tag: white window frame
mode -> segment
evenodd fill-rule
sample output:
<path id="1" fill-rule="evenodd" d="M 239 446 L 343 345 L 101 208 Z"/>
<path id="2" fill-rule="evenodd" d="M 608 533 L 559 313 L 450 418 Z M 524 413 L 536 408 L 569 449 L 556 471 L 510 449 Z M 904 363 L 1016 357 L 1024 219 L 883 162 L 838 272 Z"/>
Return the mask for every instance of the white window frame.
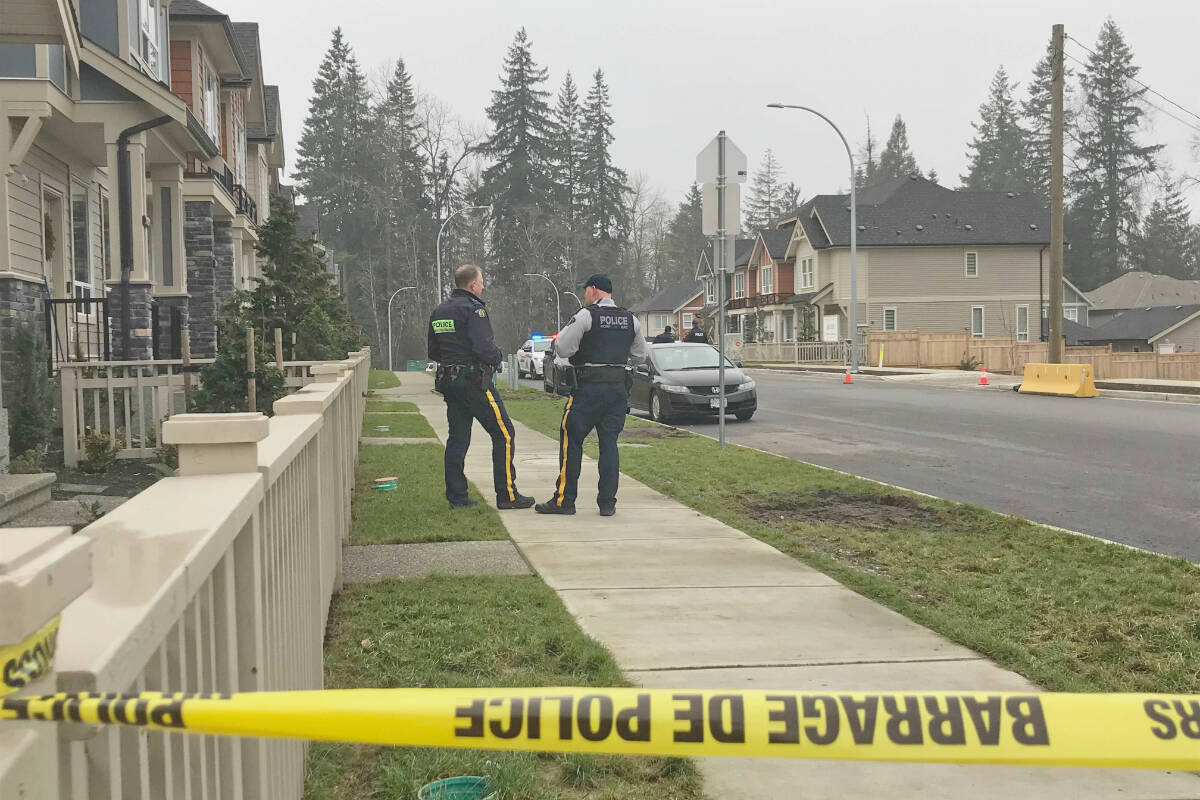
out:
<path id="1" fill-rule="evenodd" d="M 1016 337 L 1018 342 L 1029 342 L 1029 304 L 1018 304 L 1016 307 Z M 1023 309 L 1025 316 L 1024 325 L 1024 329 L 1022 329 L 1021 313 Z"/>
<path id="2" fill-rule="evenodd" d="M 111 220 L 110 216 L 111 208 L 109 195 L 102 187 L 99 191 L 99 202 L 101 246 L 101 273 L 105 281 L 118 277 L 114 274 L 112 260 L 112 245 L 110 241 L 111 229 Z"/>
<path id="3" fill-rule="evenodd" d="M 686 332 L 686 331 L 691 329 L 694 318 L 694 312 L 684 311 L 681 316 L 681 330 Z"/>
<path id="4" fill-rule="evenodd" d="M 763 315 L 763 323 L 758 329 L 758 340 L 762 342 L 772 342 L 776 341 L 776 325 L 775 320 L 776 314 L 769 312 Z"/>
<path id="5" fill-rule="evenodd" d="M 884 331 L 894 331 L 898 330 L 898 308 L 894 306 L 885 306 L 882 310 L 882 327 Z M 888 313 L 890 312 L 892 316 L 891 326 L 888 325 Z"/>
<path id="6" fill-rule="evenodd" d="M 984 338 L 986 330 L 986 315 L 985 306 L 981 305 L 974 305 L 971 307 L 970 330 L 971 338 Z M 975 312 L 979 310 L 979 316 L 980 324 L 978 333 L 976 332 L 975 323 Z"/>
<path id="7" fill-rule="evenodd" d="M 964 277 L 969 278 L 975 278 L 979 277 L 979 256 L 978 251 L 966 251 L 964 255 Z M 972 255 L 975 259 L 972 265 Z"/>
<path id="8" fill-rule="evenodd" d="M 796 341 L 796 320 L 794 311 L 786 311 L 781 313 L 781 341 L 787 343 L 791 343 Z"/>
<path id="9" fill-rule="evenodd" d="M 163 56 L 164 10 L 161 6 L 161 0 L 128 0 L 130 4 L 130 53 L 136 64 L 155 80 L 161 80 L 163 72 Z"/>
<path id="10" fill-rule="evenodd" d="M 726 329 L 726 334 L 736 334 L 740 335 L 743 331 L 742 320 L 743 315 L 737 314 L 731 314 L 727 316 Z"/>
<path id="11" fill-rule="evenodd" d="M 767 295 L 773 293 L 773 267 L 769 265 L 760 266 L 759 272 L 760 278 L 760 294 Z"/>
<path id="12" fill-rule="evenodd" d="M 745 280 L 746 274 L 743 270 L 734 274 L 734 299 L 741 299 L 745 297 Z"/>
<path id="13" fill-rule="evenodd" d="M 801 289 L 809 289 L 813 288 L 815 283 L 814 261 L 812 257 L 801 259 Z"/>
<path id="14" fill-rule="evenodd" d="M 233 135 L 234 135 L 234 151 L 236 163 L 235 168 L 235 182 L 245 188 L 247 177 L 246 165 L 247 153 L 246 132 L 244 120 L 235 116 Z"/>
<path id="15" fill-rule="evenodd" d="M 715 305 L 716 301 L 716 280 L 709 279 L 704 281 L 705 287 L 705 301 L 706 305 Z"/>
<path id="16" fill-rule="evenodd" d="M 667 324 L 669 324 L 670 314 L 655 313 L 653 316 L 654 324 L 652 325 L 652 329 L 658 332 L 662 332 Z"/>
<path id="17" fill-rule="evenodd" d="M 1063 312 L 1064 318 L 1072 321 L 1078 323 L 1079 311 L 1079 306 L 1065 306 Z"/>
<path id="18" fill-rule="evenodd" d="M 202 78 L 202 93 L 204 116 L 204 127 L 219 148 L 221 144 L 220 120 L 219 116 L 220 102 L 220 78 L 201 50 Z"/>
<path id="19" fill-rule="evenodd" d="M 94 232 L 91 211 L 91 188 L 85 184 L 72 180 L 70 186 L 68 204 L 70 223 L 70 268 L 71 296 L 78 300 L 88 300 L 96 297 L 95 287 L 97 283 L 92 249 Z M 79 253 L 75 245 L 75 205 L 78 197 L 76 191 L 82 191 L 85 231 L 83 252 Z M 75 308 L 77 318 L 94 319 L 96 312 L 95 306 L 89 305 L 87 314 Z M 83 281 L 79 280 L 80 257 L 83 261 L 83 271 L 87 279 Z"/>

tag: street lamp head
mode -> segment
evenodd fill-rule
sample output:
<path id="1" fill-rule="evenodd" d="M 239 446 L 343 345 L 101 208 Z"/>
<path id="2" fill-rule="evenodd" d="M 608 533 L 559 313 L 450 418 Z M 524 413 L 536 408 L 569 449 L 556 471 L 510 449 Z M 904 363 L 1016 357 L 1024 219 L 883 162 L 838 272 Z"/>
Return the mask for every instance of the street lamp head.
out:
<path id="1" fill-rule="evenodd" d="M 780 103 L 770 103 L 766 105 L 769 108 L 785 108 L 784 104 Z"/>

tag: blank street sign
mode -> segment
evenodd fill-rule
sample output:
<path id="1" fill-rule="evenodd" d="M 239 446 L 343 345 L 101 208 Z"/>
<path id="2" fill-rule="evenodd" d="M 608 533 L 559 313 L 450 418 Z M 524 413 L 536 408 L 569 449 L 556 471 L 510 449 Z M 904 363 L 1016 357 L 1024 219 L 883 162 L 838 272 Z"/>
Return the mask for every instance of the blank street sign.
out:
<path id="1" fill-rule="evenodd" d="M 719 226 L 717 222 L 717 186 L 713 183 L 705 183 L 702 187 L 702 228 L 704 235 L 709 236 L 715 235 Z M 733 183 L 726 186 L 725 205 L 725 223 L 726 235 L 735 236 L 741 232 L 740 207 L 740 184 Z"/>
<path id="2" fill-rule="evenodd" d="M 714 137 L 697 157 L 697 182 L 704 184 L 711 183 L 716 185 L 719 175 L 719 137 Z M 745 182 L 747 178 L 747 157 L 727 135 L 725 139 L 726 161 L 726 184 L 739 184 Z"/>

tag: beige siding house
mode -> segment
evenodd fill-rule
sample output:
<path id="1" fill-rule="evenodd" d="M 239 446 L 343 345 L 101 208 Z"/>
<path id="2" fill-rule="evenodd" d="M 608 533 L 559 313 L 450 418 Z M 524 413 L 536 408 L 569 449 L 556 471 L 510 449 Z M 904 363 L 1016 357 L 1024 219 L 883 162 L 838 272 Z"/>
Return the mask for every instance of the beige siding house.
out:
<path id="1" fill-rule="evenodd" d="M 976 337 L 1010 337 L 1020 341 L 1039 340 L 1041 310 L 1047 302 L 1045 253 L 1049 244 L 1049 213 L 1037 197 L 1018 193 L 949 190 L 916 175 L 887 182 L 858 192 L 857 267 L 860 335 L 869 330 L 965 331 Z M 787 301 L 797 316 L 792 329 L 813 331 L 817 339 L 832 341 L 849 339 L 848 312 L 850 301 L 849 207 L 846 195 L 821 195 L 807 202 L 779 226 L 791 233 L 785 263 L 792 264 L 794 293 Z M 1086 326 L 1089 300 L 1067 282 L 1064 286 L 1064 316 Z"/>

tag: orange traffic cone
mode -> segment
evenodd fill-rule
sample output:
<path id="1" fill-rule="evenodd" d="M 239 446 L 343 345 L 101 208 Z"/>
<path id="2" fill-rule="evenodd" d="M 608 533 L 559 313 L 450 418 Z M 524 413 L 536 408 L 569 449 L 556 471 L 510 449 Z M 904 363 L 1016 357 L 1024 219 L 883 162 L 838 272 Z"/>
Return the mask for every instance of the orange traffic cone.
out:
<path id="1" fill-rule="evenodd" d="M 980 380 L 978 385 L 983 386 L 988 386 L 989 384 L 986 367 L 985 365 L 981 370 L 981 375 Z"/>
<path id="2" fill-rule="evenodd" d="M 852 384 L 853 382 L 849 369 L 847 369 L 844 377 L 843 384 Z"/>

